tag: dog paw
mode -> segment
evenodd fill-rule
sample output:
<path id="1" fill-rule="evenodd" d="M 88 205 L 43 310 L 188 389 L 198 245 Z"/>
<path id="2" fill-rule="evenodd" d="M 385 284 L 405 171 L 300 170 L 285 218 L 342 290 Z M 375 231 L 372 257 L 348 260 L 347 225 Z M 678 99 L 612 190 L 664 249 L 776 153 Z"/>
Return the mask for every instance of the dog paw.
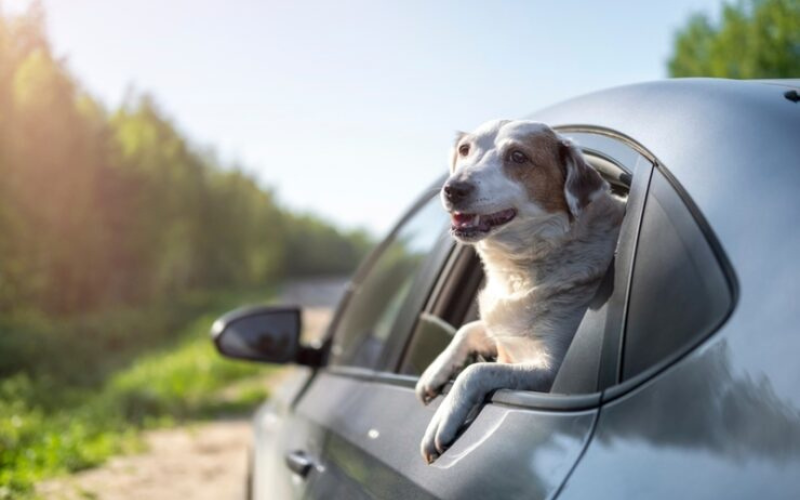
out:
<path id="1" fill-rule="evenodd" d="M 453 373 L 449 359 L 448 353 L 444 352 L 424 371 L 416 385 L 415 390 L 417 397 L 423 404 L 427 405 L 440 394 Z"/>
<path id="2" fill-rule="evenodd" d="M 428 465 L 432 464 L 445 450 L 437 447 L 438 420 L 441 414 L 437 411 L 427 428 L 420 446 L 420 450 L 423 458 Z"/>
<path id="3" fill-rule="evenodd" d="M 464 416 L 468 413 L 470 408 L 464 408 L 458 407 L 455 403 L 451 393 L 445 397 L 427 428 L 420 447 L 421 453 L 427 464 L 431 464 L 449 448 L 455 440 L 458 430 L 464 422 Z"/>
<path id="4" fill-rule="evenodd" d="M 418 399 L 425 405 L 429 404 L 433 400 L 441 393 L 449 378 L 449 374 L 441 370 L 432 369 L 435 367 L 431 366 L 423 374 L 420 378 L 415 387 L 415 392 Z"/>
<path id="5" fill-rule="evenodd" d="M 415 390 L 416 395 L 419 400 L 425 405 L 427 405 L 441 393 L 441 387 L 434 387 L 426 383 L 424 380 L 420 379 L 416 385 Z"/>
<path id="6" fill-rule="evenodd" d="M 436 448 L 432 441 L 427 439 L 422 441 L 421 448 L 421 453 L 423 458 L 428 465 L 432 464 L 440 456 L 440 452 Z"/>

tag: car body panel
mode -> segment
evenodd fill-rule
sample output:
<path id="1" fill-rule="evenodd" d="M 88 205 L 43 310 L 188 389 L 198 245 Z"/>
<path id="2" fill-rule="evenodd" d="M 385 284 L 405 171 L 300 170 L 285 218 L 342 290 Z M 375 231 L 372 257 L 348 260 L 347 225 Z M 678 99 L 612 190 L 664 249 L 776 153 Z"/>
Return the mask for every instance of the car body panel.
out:
<path id="1" fill-rule="evenodd" d="M 733 366 L 729 345 L 724 340 L 712 343 L 689 356 L 672 369 L 626 396 L 602 406 L 595 435 L 584 456 L 567 482 L 560 498 L 796 498 L 800 488 L 800 414 L 790 399 L 777 395 L 768 379 L 751 375 Z"/>
<path id="2" fill-rule="evenodd" d="M 290 367 L 282 376 L 281 384 L 268 401 L 255 412 L 253 419 L 253 439 L 254 447 L 252 451 L 250 496 L 255 499 L 278 498 L 300 498 L 304 495 L 307 484 L 296 479 L 285 463 L 285 455 L 292 450 L 309 449 L 313 452 L 321 449 L 324 437 L 323 430 L 315 426 L 300 412 L 295 411 L 293 404 L 313 375 L 312 369 L 304 367 Z"/>
<path id="3" fill-rule="evenodd" d="M 591 496 L 664 498 L 668 497 L 781 496 L 800 490 L 800 476 L 792 473 L 800 464 L 800 363 L 796 363 L 800 346 L 798 297 L 800 293 L 800 233 L 796 227 L 800 208 L 800 106 L 784 98 L 782 86 L 763 83 L 711 80 L 679 80 L 623 87 L 578 98 L 538 113 L 534 117 L 558 125 L 588 124 L 634 138 L 672 174 L 695 203 L 716 236 L 736 275 L 737 306 L 725 324 L 697 349 L 640 388 L 602 407 L 595 438 L 564 489 L 564 499 Z"/>
<path id="4" fill-rule="evenodd" d="M 329 429 L 323 453 L 319 460 L 324 468 L 312 489 L 314 498 L 351 498 L 365 492 L 371 498 L 412 498 L 545 498 L 555 493 L 582 452 L 594 426 L 596 410 L 563 412 L 541 411 L 501 404 L 487 404 L 452 447 L 432 465 L 426 465 L 420 454 L 419 442 L 440 400 L 425 408 L 417 400 L 412 387 L 398 379 L 397 383 L 322 370 L 309 388 L 297 410 L 317 417 L 319 425 Z"/>

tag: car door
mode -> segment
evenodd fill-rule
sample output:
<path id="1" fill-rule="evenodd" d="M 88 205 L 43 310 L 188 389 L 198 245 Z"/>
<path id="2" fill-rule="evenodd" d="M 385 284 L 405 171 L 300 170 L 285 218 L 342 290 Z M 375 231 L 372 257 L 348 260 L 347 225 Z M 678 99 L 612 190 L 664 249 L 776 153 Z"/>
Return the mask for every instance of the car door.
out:
<path id="1" fill-rule="evenodd" d="M 374 338 L 361 339 L 350 358 L 335 351 L 332 365 L 320 371 L 298 406 L 298 410 L 327 429 L 320 462 L 324 472 L 317 474 L 310 496 L 333 498 L 546 498 L 555 495 L 579 459 L 591 437 L 598 415 L 602 385 L 616 364 L 618 351 L 611 348 L 619 339 L 632 253 L 636 240 L 644 193 L 637 180 L 648 178 L 652 164 L 634 150 L 612 138 L 589 135 L 591 160 L 629 201 L 615 264 L 580 328 L 551 394 L 498 390 L 481 409 L 451 448 L 430 466 L 420 457 L 419 442 L 441 398 L 426 408 L 416 399 L 413 388 L 420 372 L 447 343 L 455 328 L 475 314 L 474 298 L 481 280 L 480 266 L 469 248 L 453 246 L 442 230 L 439 246 L 431 253 L 401 306 L 390 331 L 376 346 Z M 345 337 L 350 333 L 339 325 L 336 334 Z M 434 198 L 432 207 L 444 214 Z M 339 350 L 347 350 L 346 342 L 339 342 Z"/>

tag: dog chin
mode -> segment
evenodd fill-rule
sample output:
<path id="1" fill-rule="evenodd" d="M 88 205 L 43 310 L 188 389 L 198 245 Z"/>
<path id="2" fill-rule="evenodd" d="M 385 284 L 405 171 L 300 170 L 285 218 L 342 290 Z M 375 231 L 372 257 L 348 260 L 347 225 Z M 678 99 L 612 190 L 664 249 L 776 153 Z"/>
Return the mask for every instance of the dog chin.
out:
<path id="1" fill-rule="evenodd" d="M 455 240 L 461 243 L 466 244 L 474 244 L 488 237 L 493 231 L 482 232 L 476 230 L 468 231 L 460 230 L 456 228 L 451 228 L 451 234 Z"/>

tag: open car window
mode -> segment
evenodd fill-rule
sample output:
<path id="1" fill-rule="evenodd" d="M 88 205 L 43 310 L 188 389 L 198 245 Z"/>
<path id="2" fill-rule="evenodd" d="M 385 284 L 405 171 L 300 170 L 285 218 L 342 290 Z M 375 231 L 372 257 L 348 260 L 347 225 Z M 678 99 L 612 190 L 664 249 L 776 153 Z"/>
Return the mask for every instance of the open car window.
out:
<path id="1" fill-rule="evenodd" d="M 448 262 L 436 291 L 415 326 L 398 369 L 403 375 L 419 376 L 448 344 L 459 327 L 478 318 L 476 296 L 483 283 L 483 274 L 479 259 L 471 248 L 458 246 Z M 600 367 L 605 351 L 604 340 L 607 331 L 618 341 L 621 330 L 621 313 L 616 313 L 616 309 L 623 310 L 627 283 L 627 273 L 617 273 L 613 265 L 578 331 L 583 333 L 579 341 L 577 333 L 575 349 L 570 349 L 552 391 L 565 394 L 584 394 L 599 391 Z M 608 153 L 604 153 L 602 140 L 583 151 L 589 161 L 611 185 L 613 194 L 627 200 L 633 189 L 633 171 L 640 165 L 638 172 L 643 178 L 649 177 L 652 164 L 637 153 L 624 156 L 628 164 L 622 164 Z M 636 234 L 639 218 L 626 216 L 624 226 L 630 226 L 620 234 Z M 646 193 L 647 185 L 646 181 L 637 185 L 635 212 L 641 209 L 640 201 Z M 611 300 L 613 293 L 621 295 L 615 302 Z M 609 314 L 609 308 L 615 309 L 615 313 Z M 634 244 L 626 240 L 626 245 Z M 578 139 L 579 146 L 584 142 Z"/>

